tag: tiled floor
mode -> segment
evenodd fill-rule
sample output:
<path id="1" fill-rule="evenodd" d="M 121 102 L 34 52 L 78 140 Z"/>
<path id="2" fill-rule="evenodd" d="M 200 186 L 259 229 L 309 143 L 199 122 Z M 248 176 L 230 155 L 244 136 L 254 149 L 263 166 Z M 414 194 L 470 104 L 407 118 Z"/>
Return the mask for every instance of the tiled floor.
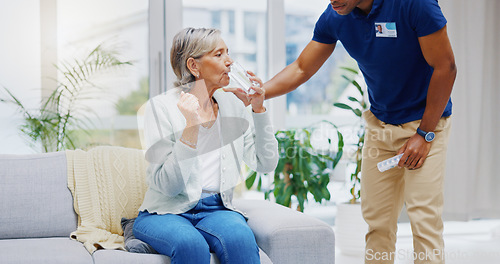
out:
<path id="1" fill-rule="evenodd" d="M 478 220 L 467 222 L 445 222 L 445 229 L 444 233 L 445 245 L 445 258 L 447 264 L 496 264 L 500 263 L 500 229 L 500 220 Z M 408 223 L 403 223 L 399 225 L 397 248 L 395 256 L 395 264 L 409 264 L 413 263 L 412 244 L 411 231 Z M 336 264 L 363 264 L 363 256 L 349 256 L 343 255 L 337 247 L 336 254 Z"/>
<path id="2" fill-rule="evenodd" d="M 500 219 L 495 220 L 480 220 L 465 222 L 445 222 L 444 238 L 445 242 L 445 254 L 446 264 L 496 264 L 500 263 Z M 409 223 L 400 223 L 398 226 L 398 234 L 395 258 L 395 264 L 412 264 L 413 262 L 411 229 Z M 335 222 L 336 208 L 332 201 L 327 204 L 320 205 L 316 203 L 307 203 L 305 213 L 315 217 L 333 226 Z M 353 256 L 349 256 L 342 254 L 340 249 L 336 248 L 336 264 L 363 264 L 363 255 Z M 263 199 L 263 194 L 258 192 L 248 191 L 243 193 L 243 198 L 248 199 Z"/>

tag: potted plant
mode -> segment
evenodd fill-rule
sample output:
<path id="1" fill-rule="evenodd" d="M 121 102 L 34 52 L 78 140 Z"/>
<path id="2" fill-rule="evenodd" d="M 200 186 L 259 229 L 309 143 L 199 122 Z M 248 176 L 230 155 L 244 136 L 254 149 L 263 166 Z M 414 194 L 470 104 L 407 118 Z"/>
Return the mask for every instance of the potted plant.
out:
<path id="1" fill-rule="evenodd" d="M 304 202 L 308 200 L 308 193 L 312 194 L 316 202 L 321 202 L 324 200 L 330 200 L 331 195 L 327 187 L 330 180 L 330 172 L 337 164 L 342 156 L 344 143 L 342 135 L 333 124 L 327 121 L 322 121 L 321 124 L 326 124 L 335 131 L 335 139 L 329 138 L 325 139 L 330 147 L 336 141 L 336 150 L 331 152 L 331 148 L 325 149 L 316 149 L 312 146 L 311 141 L 313 135 L 318 126 L 314 126 L 307 128 L 283 130 L 277 131 L 275 135 L 278 141 L 279 161 L 274 173 L 274 180 L 271 187 L 265 193 L 265 198 L 269 199 L 272 192 L 276 202 L 285 206 L 291 207 L 292 200 L 292 196 L 295 196 L 298 202 L 297 210 L 303 212 L 304 208 Z M 257 190 L 261 191 L 262 185 L 262 175 L 255 172 L 251 171 L 246 181 L 247 188 L 250 189 L 258 178 Z"/>
<path id="2" fill-rule="evenodd" d="M 334 106 L 343 109 L 350 110 L 358 120 L 352 131 L 357 138 L 357 142 L 354 145 L 353 161 L 355 164 L 355 168 L 350 177 L 349 190 L 351 197 L 347 203 L 337 204 L 337 212 L 335 224 L 336 230 L 337 245 L 343 254 L 352 255 L 359 255 L 364 253 L 365 241 L 364 237 L 368 229 L 367 225 L 362 217 L 360 201 L 361 197 L 360 192 L 361 176 L 362 152 L 365 136 L 365 126 L 362 117 L 362 113 L 368 109 L 368 105 L 365 99 L 365 93 L 355 78 L 358 74 L 358 70 L 343 67 L 341 68 L 351 73 L 350 77 L 343 75 L 341 76 L 353 85 L 358 93 L 357 97 L 350 96 L 347 100 L 354 102 L 349 105 L 344 103 L 334 103 Z"/>
<path id="3" fill-rule="evenodd" d="M 75 137 L 71 130 L 77 130 L 86 131 L 88 124 L 89 114 L 94 113 L 93 110 L 83 104 L 84 100 L 94 99 L 93 93 L 97 87 L 92 81 L 92 77 L 96 74 L 104 70 L 117 68 L 124 65 L 131 65 L 131 62 L 120 60 L 115 51 L 104 48 L 100 44 L 87 56 L 83 60 L 75 59 L 71 62 L 62 62 L 60 66 L 56 66 L 62 78 L 57 87 L 48 98 L 42 98 L 42 102 L 40 108 L 34 109 L 29 109 L 8 89 L 3 87 L 8 96 L 4 99 L 0 98 L 0 102 L 13 104 L 23 116 L 23 122 L 20 126 L 20 132 L 25 135 L 33 148 L 37 148 L 41 145 L 44 152 L 58 151 L 66 149 L 76 149 Z"/>

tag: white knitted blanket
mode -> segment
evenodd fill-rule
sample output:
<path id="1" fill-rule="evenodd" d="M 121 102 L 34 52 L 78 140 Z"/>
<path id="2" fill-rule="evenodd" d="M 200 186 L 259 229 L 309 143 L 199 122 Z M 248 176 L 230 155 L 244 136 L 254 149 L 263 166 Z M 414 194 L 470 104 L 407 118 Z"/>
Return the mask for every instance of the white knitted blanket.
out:
<path id="1" fill-rule="evenodd" d="M 82 242 L 88 251 L 92 253 L 98 249 L 119 249 L 124 250 L 124 241 L 121 221 L 121 217 L 132 218 L 137 216 L 139 207 L 142 203 L 147 187 L 145 181 L 147 164 L 142 150 L 117 147 L 97 147 L 88 151 L 76 150 L 66 150 L 68 174 L 68 186 L 73 195 L 75 211 L 78 215 L 78 229 L 71 233 L 71 238 Z"/>

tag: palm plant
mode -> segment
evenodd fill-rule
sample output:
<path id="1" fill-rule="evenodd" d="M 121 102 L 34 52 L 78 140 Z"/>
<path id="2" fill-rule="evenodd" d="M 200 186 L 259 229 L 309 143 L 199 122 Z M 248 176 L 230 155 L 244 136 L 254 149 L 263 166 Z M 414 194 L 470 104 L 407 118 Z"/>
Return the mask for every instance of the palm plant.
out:
<path id="1" fill-rule="evenodd" d="M 84 104 L 84 101 L 94 99 L 96 91 L 100 88 L 91 81 L 96 74 L 105 70 L 114 69 L 126 65 L 131 65 L 130 61 L 123 61 L 118 58 L 118 53 L 110 49 L 106 49 L 99 45 L 87 56 L 83 59 L 75 59 L 70 62 L 62 62 L 59 66 L 55 66 L 62 77 L 61 81 L 59 81 L 56 89 L 46 98 L 42 98 L 42 102 L 39 109 L 29 109 L 8 89 L 3 87 L 7 94 L 7 99 L 0 99 L 0 101 L 13 104 L 23 116 L 23 122 L 20 126 L 20 132 L 26 136 L 29 141 L 31 146 L 35 148 L 39 142 L 44 152 L 57 151 L 76 148 L 74 138 L 71 131 L 79 129 L 84 131 L 89 129 L 90 119 L 90 115 L 95 114 L 95 112 Z"/>
<path id="2" fill-rule="evenodd" d="M 362 149 L 364 144 L 365 134 L 364 124 L 362 118 L 362 113 L 368 109 L 368 105 L 365 99 L 365 94 L 363 90 L 357 81 L 353 77 L 349 77 L 345 75 L 342 75 L 343 78 L 356 87 L 359 94 L 359 99 L 351 96 L 347 98 L 356 104 L 355 108 L 343 103 L 334 103 L 334 106 L 344 109 L 352 111 L 359 119 L 359 125 L 356 130 L 358 140 L 354 147 L 356 148 L 355 155 L 356 169 L 351 175 L 351 185 L 350 192 L 351 196 L 350 203 L 353 204 L 358 202 L 360 198 L 360 177 L 362 158 Z M 345 67 L 340 67 L 347 71 L 352 73 L 354 76 L 358 76 L 358 71 L 354 69 Z"/>
<path id="3" fill-rule="evenodd" d="M 311 144 L 311 136 L 315 128 L 314 127 L 298 129 L 282 130 L 278 131 L 275 135 L 278 141 L 279 161 L 274 173 L 274 181 L 272 187 L 264 193 L 266 199 L 270 199 L 270 193 L 273 193 L 277 203 L 290 207 L 291 205 L 292 196 L 296 197 L 298 202 L 297 211 L 304 211 L 304 202 L 308 200 L 307 196 L 308 192 L 312 194 L 316 202 L 321 202 L 324 200 L 330 200 L 331 195 L 327 187 L 330 180 L 330 172 L 337 164 L 342 156 L 344 144 L 342 134 L 336 130 L 336 126 L 327 121 L 323 121 L 332 126 L 337 132 L 337 151 L 334 153 L 319 153 L 323 151 L 316 151 Z M 258 176 L 257 190 L 261 191 L 262 185 L 262 176 L 254 171 L 251 171 L 246 181 L 246 185 L 249 190 L 252 187 Z M 331 138 L 328 138 L 328 145 L 333 143 Z"/>

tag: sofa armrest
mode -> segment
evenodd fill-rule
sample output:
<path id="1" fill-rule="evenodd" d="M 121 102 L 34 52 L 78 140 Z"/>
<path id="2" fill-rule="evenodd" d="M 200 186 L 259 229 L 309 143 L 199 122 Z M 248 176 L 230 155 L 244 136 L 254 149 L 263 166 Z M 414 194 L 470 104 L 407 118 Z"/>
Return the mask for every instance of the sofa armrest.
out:
<path id="1" fill-rule="evenodd" d="M 255 234 L 256 240 L 259 246 L 269 257 L 274 264 L 305 263 L 313 263 L 318 264 L 335 262 L 335 238 L 333 228 L 320 220 L 272 202 L 260 200 L 233 200 L 235 207 L 244 212 L 248 218 L 248 224 Z"/>

